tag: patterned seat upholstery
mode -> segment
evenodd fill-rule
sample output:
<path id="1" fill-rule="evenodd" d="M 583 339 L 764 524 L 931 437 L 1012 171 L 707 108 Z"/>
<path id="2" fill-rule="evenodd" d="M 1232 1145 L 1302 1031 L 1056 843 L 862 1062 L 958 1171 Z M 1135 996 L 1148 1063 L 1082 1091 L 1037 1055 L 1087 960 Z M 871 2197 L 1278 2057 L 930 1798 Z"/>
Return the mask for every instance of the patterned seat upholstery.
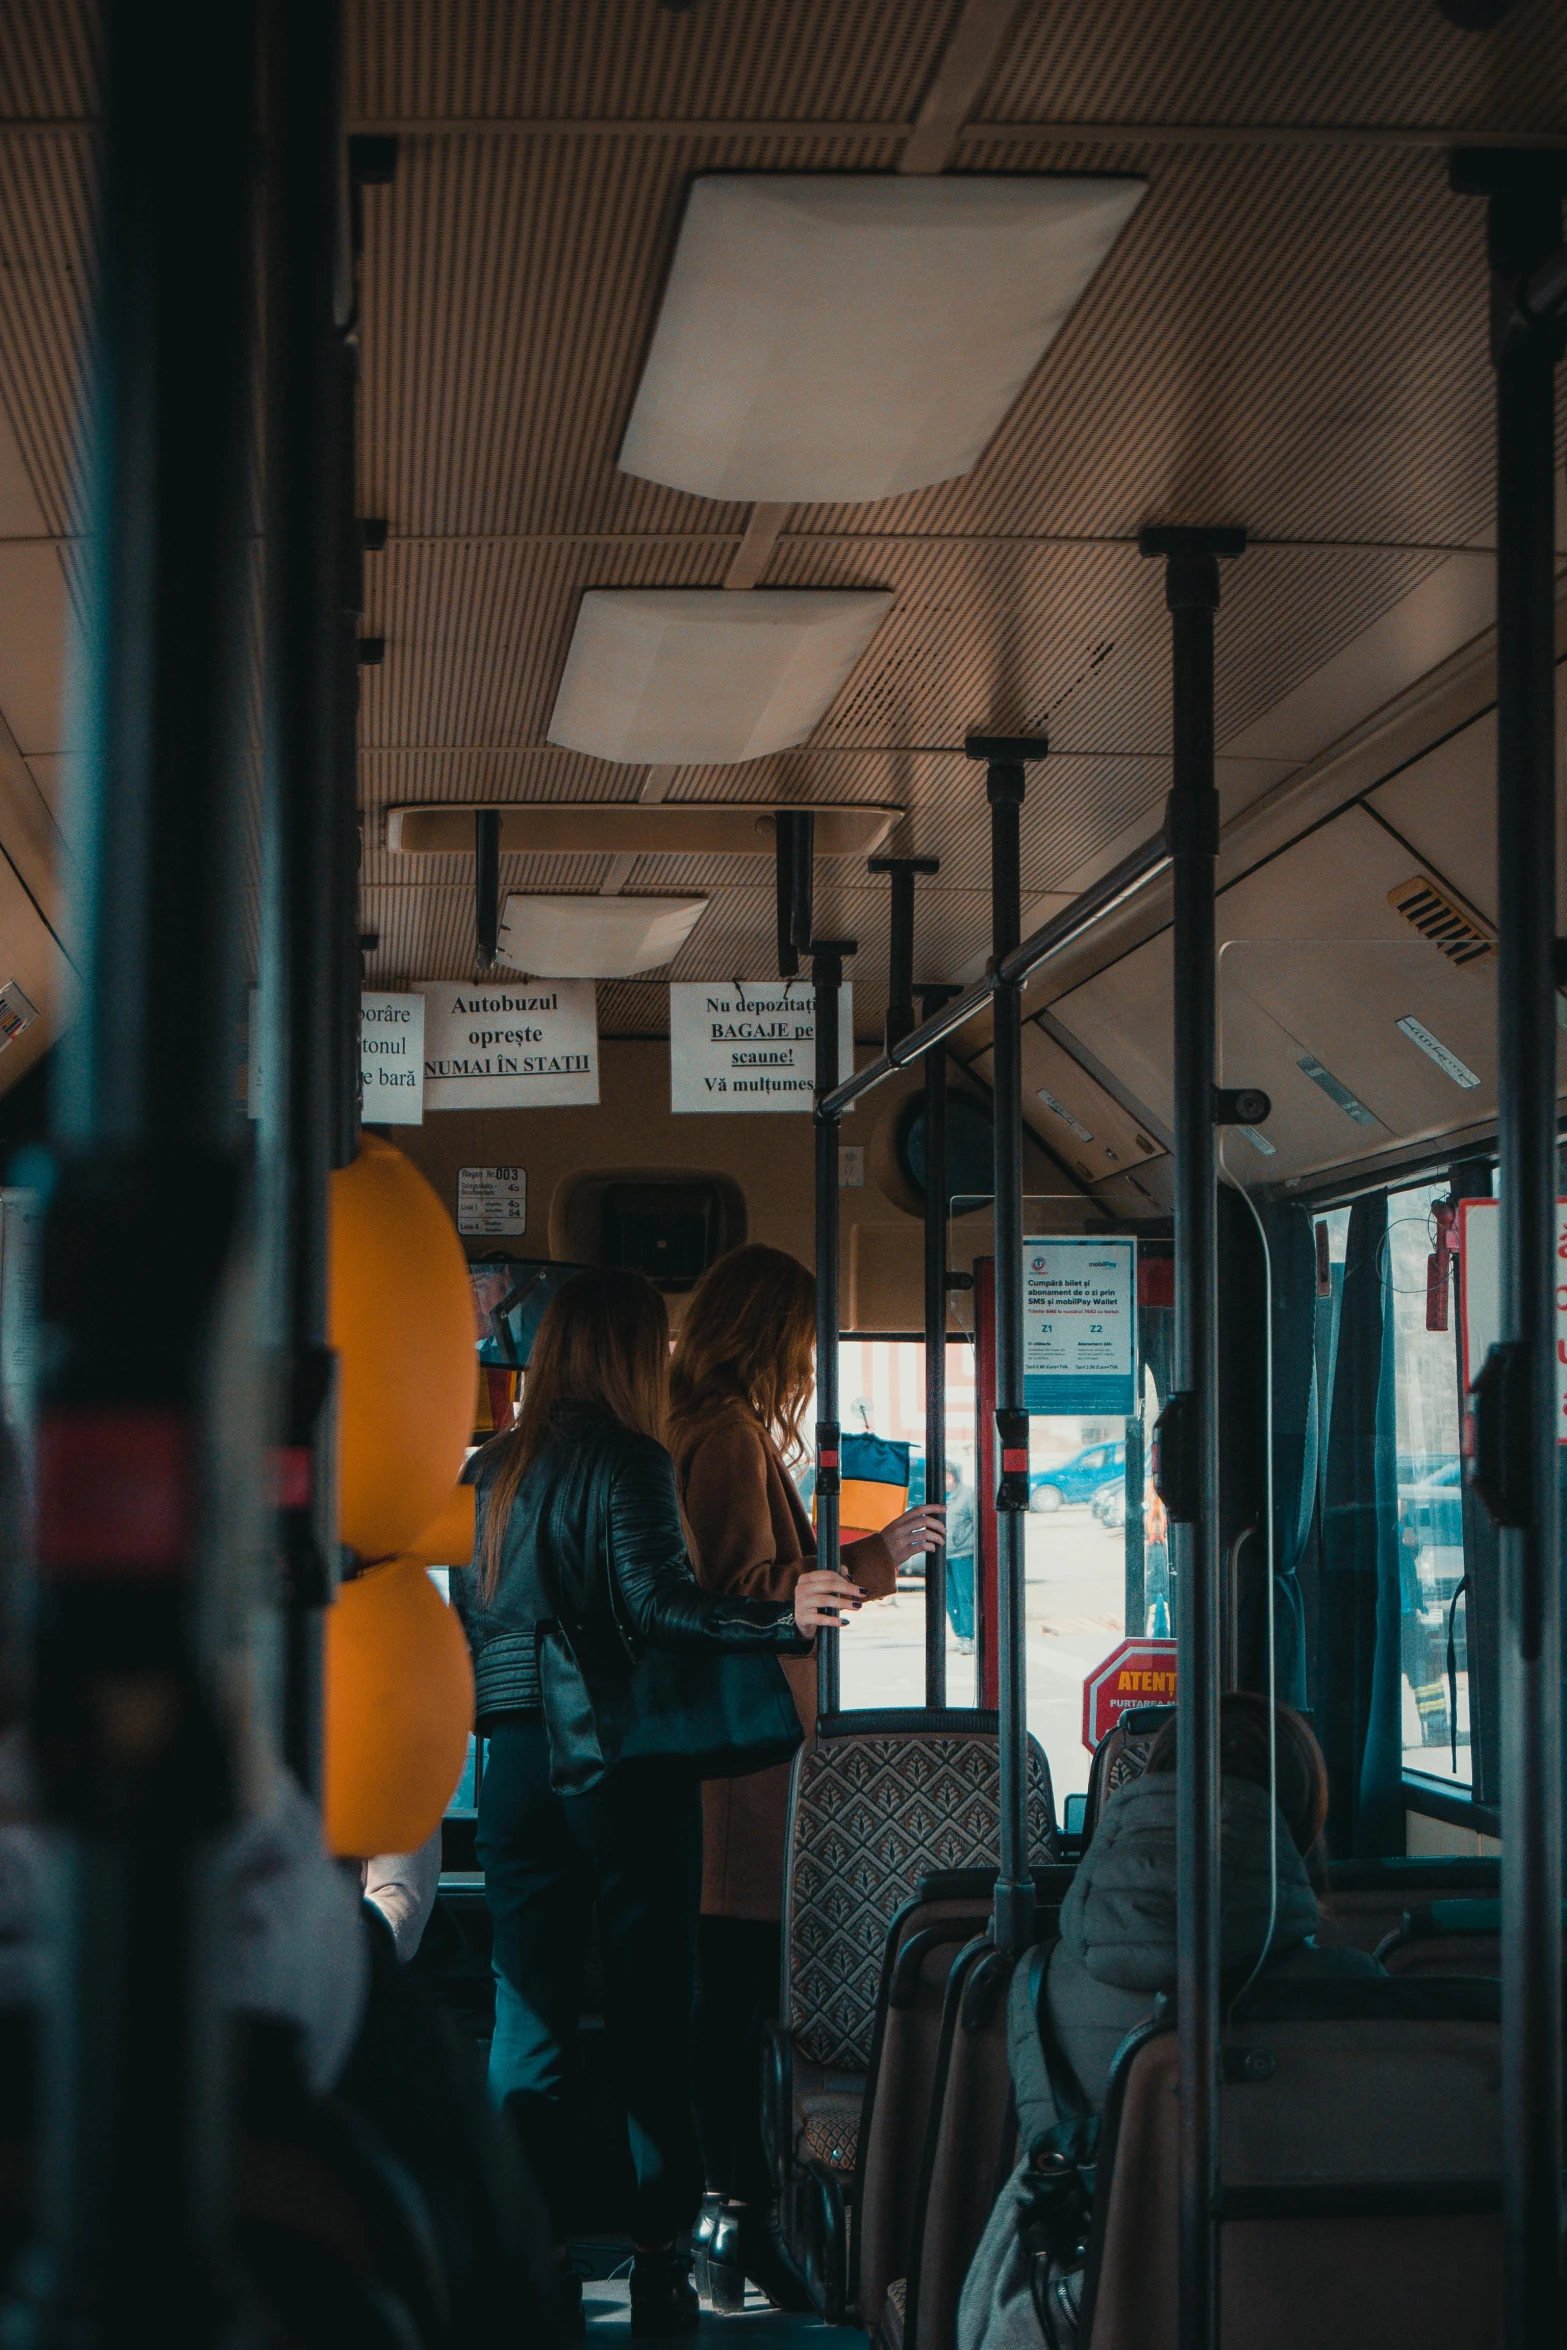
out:
<path id="1" fill-rule="evenodd" d="M 1083 1838 L 1085 1849 L 1107 1800 L 1120 1786 L 1141 1775 L 1157 1735 L 1174 1712 L 1172 1707 L 1159 1706 L 1128 1709 L 1105 1735 L 1094 1753 L 1085 1807 Z"/>
<path id="2" fill-rule="evenodd" d="M 883 1950 L 892 1919 L 925 1877 L 939 1871 L 998 1865 L 998 1749 L 993 1715 L 955 1710 L 934 1719 L 942 1726 L 902 1728 L 885 1713 L 842 1714 L 823 1721 L 816 1739 L 796 1757 L 789 1815 L 785 1889 L 786 2018 L 795 2058 L 797 2089 L 804 2092 L 815 2068 L 863 2075 L 869 2063 Z M 1051 1858 L 1054 1818 L 1048 1766 L 1033 1739 L 1029 1740 L 1028 1823 L 1031 1864 Z"/>

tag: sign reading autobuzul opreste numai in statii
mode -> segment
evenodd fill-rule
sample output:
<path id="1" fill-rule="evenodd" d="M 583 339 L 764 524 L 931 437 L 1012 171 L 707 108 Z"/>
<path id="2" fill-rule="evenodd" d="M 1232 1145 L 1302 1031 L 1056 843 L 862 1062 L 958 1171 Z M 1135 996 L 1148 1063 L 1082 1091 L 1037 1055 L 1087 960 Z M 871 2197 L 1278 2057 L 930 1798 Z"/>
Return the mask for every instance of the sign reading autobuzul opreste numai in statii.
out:
<path id="1" fill-rule="evenodd" d="M 588 980 L 532 981 L 517 984 L 417 982 L 425 1003 L 425 1111 L 530 1107 L 595 1106 L 599 1103 L 599 1059 L 595 982 Z"/>
<path id="2" fill-rule="evenodd" d="M 814 1097 L 815 1053 L 814 989 L 808 981 L 675 982 L 670 985 L 671 1107 L 675 1113 L 739 1113 L 812 1110 Z M 852 986 L 843 985 L 839 998 L 839 1076 L 847 1077 L 853 1070 Z"/>

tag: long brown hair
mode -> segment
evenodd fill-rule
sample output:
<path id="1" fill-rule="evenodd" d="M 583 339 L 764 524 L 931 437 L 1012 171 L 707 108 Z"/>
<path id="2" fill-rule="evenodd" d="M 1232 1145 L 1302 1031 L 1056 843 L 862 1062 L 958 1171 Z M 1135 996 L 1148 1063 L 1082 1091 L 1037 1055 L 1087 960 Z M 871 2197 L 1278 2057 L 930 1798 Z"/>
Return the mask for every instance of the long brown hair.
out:
<path id="1" fill-rule="evenodd" d="M 514 1426 L 487 1449 L 497 1464 L 487 1476 L 485 1525 L 479 1555 L 481 1596 L 488 1601 L 497 1589 L 508 1517 L 523 1479 L 545 1444 L 555 1409 L 566 1402 L 596 1405 L 623 1424 L 664 1444 L 667 1438 L 669 1339 L 667 1312 L 661 1295 L 642 1275 L 624 1270 L 588 1269 L 567 1281 L 543 1313 L 524 1380 L 522 1399 Z"/>
<path id="2" fill-rule="evenodd" d="M 1327 1767 L 1319 1744 L 1304 1717 L 1285 1704 L 1273 1707 L 1277 1731 L 1277 1804 L 1297 1849 L 1313 1872 L 1321 1865 L 1321 1840 L 1327 1817 L 1329 1794 Z M 1238 1691 L 1225 1694 L 1220 1701 L 1220 1775 L 1242 1779 L 1266 1789 L 1269 1784 L 1268 1700 L 1258 1692 Z M 1144 1767 L 1149 1774 L 1174 1773 L 1176 1766 L 1177 1726 L 1174 1717 L 1159 1731 Z"/>
<path id="3" fill-rule="evenodd" d="M 814 1277 L 799 1260 L 780 1250 L 752 1242 L 724 1254 L 702 1277 L 693 1293 L 677 1344 L 671 1372 L 672 1415 L 677 1438 L 725 1400 L 739 1397 L 746 1405 L 785 1455 L 800 1450 L 801 1422 L 813 1380 L 816 1288 Z"/>

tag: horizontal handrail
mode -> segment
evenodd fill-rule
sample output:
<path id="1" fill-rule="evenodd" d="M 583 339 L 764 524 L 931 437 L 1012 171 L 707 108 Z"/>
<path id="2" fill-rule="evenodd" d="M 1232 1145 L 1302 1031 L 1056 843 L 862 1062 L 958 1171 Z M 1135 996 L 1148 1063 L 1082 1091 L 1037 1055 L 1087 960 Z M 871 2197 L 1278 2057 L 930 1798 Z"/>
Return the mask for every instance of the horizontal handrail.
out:
<path id="1" fill-rule="evenodd" d="M 817 1103 L 817 1115 L 831 1119 L 901 1069 L 910 1066 L 958 1030 L 988 1003 L 998 985 L 1018 985 L 1164 870 L 1171 861 L 1163 828 L 1023 941 L 996 966 L 862 1070 L 849 1077 Z"/>

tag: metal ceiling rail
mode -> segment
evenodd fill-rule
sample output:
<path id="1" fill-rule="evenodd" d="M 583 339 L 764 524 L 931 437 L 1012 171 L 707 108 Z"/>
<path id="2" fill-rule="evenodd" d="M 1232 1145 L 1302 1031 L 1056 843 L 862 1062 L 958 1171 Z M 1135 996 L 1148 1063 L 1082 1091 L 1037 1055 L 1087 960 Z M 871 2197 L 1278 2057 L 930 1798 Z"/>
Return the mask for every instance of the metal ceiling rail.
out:
<path id="1" fill-rule="evenodd" d="M 821 1097 L 820 1114 L 833 1118 L 898 1071 L 919 1061 L 986 1007 L 999 986 L 1016 987 L 1165 870 L 1171 862 L 1164 827 L 996 963 L 994 967 L 864 1068 Z"/>

